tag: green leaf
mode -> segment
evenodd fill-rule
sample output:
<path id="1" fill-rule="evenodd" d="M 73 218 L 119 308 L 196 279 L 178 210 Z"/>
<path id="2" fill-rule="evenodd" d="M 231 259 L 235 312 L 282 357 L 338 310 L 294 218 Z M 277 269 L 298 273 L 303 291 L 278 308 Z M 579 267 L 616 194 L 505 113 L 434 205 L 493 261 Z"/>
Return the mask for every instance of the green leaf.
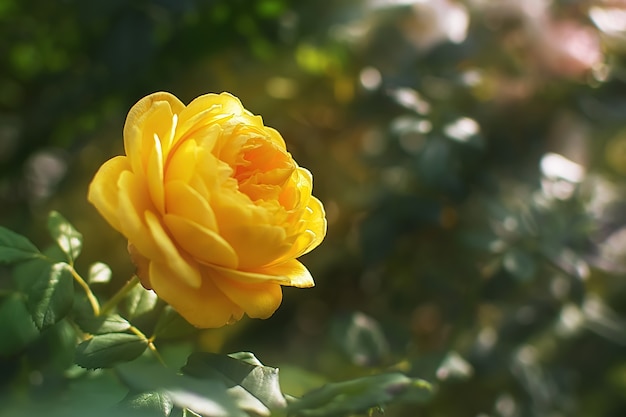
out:
<path id="1" fill-rule="evenodd" d="M 48 246 L 43 250 L 41 251 L 45 258 L 50 262 L 63 262 L 68 263 L 68 258 L 64 251 L 55 243 Z"/>
<path id="2" fill-rule="evenodd" d="M 182 412 L 183 417 L 203 417 L 198 414 L 186 408 L 184 409 L 183 410 L 183 414 Z"/>
<path id="3" fill-rule="evenodd" d="M 292 400 L 288 407 L 289 415 L 312 417 L 323 417 L 344 416 L 354 414 L 363 413 L 372 408 L 392 403 L 417 403 L 427 401 L 432 396 L 432 386 L 425 380 L 410 378 L 400 373 L 387 373 L 355 379 L 343 382 L 328 384 L 305 395 L 301 398 Z"/>
<path id="4" fill-rule="evenodd" d="M 244 352 L 237 352 L 229 354 L 226 356 L 223 355 L 211 354 L 217 356 L 224 358 L 231 358 L 249 365 L 256 366 L 264 367 L 260 360 L 251 352 L 247 352 L 243 351 Z M 276 368 L 267 367 L 265 368 L 272 369 Z"/>
<path id="5" fill-rule="evenodd" d="M 80 376 L 69 379 L 68 382 L 67 390 L 63 391 L 64 397 L 63 406 L 58 398 L 53 405 L 55 409 L 59 411 L 59 416 L 103 416 L 127 417 L 127 413 L 116 413 L 115 407 L 128 391 L 127 387 L 122 384 L 114 373 L 110 372 L 93 372 L 85 371 Z M 48 416 L 45 412 L 39 415 Z M 75 367 L 76 371 L 81 368 Z M 131 417 L 133 414 L 128 413 Z"/>
<path id="6" fill-rule="evenodd" d="M 12 295 L 4 299 L 0 304 L 0 357 L 7 355 L 11 355 L 18 352 L 34 340 L 39 336 L 39 332 L 34 325 L 22 299 L 17 295 Z"/>
<path id="7" fill-rule="evenodd" d="M 0 226 L 0 263 L 5 264 L 10 264 L 19 262 L 39 257 L 41 255 L 38 249 L 25 237 L 10 230 Z"/>
<path id="8" fill-rule="evenodd" d="M 112 274 L 110 267 L 106 264 L 101 262 L 96 262 L 91 265 L 89 269 L 88 276 L 88 283 L 107 283 L 110 281 Z"/>
<path id="9" fill-rule="evenodd" d="M 69 262 L 73 263 L 79 255 L 82 249 L 82 245 L 83 239 L 82 234 L 77 231 L 61 214 L 55 211 L 51 211 L 48 218 L 48 230 L 52 237 L 67 256 Z"/>
<path id="10" fill-rule="evenodd" d="M 143 412 L 148 416 L 160 416 L 169 417 L 174 405 L 169 396 L 159 391 L 151 391 L 153 392 L 133 393 L 129 394 L 118 406 L 123 410 L 131 410 Z"/>
<path id="11" fill-rule="evenodd" d="M 25 295 L 36 282 L 39 279 L 42 269 L 46 268 L 51 264 L 48 260 L 41 258 L 37 259 L 32 259 L 21 263 L 13 267 L 12 278 L 16 289 L 21 293 Z"/>
<path id="12" fill-rule="evenodd" d="M 184 341 L 179 341 L 176 343 L 167 343 L 159 346 L 159 352 L 163 360 L 167 366 L 173 369 L 179 369 L 185 364 L 188 357 L 194 351 L 198 350 L 195 343 L 195 338 L 189 338 Z"/>
<path id="13" fill-rule="evenodd" d="M 161 313 L 156 325 L 154 335 L 160 339 L 176 339 L 188 336 L 197 332 L 197 329 L 190 324 L 184 319 L 170 306 L 166 306 Z"/>
<path id="14" fill-rule="evenodd" d="M 63 372 L 63 385 L 55 384 L 55 387 L 43 388 L 46 393 L 35 398 L 31 395 L 25 395 L 22 399 L 12 394 L 4 397 L 0 413 L 1 417 L 33 417 L 37 416 L 54 417 L 152 417 L 129 410 L 120 410 L 115 407 L 128 391 L 127 389 L 112 372 L 88 372 L 72 377 Z M 60 378 L 61 374 L 55 374 L 56 378 Z"/>
<path id="15" fill-rule="evenodd" d="M 137 317 L 150 313 L 156 307 L 158 300 L 158 296 L 152 291 L 147 290 L 140 285 L 136 285 L 129 293 L 125 300 L 124 306 L 126 313 L 125 315 L 130 321 Z"/>
<path id="16" fill-rule="evenodd" d="M 76 322 L 81 329 L 87 333 L 95 335 L 113 333 L 119 333 L 127 331 L 132 325 L 124 318 L 116 314 L 110 314 L 112 315 L 93 317 L 95 316 L 80 316 L 75 319 Z"/>
<path id="17" fill-rule="evenodd" d="M 215 417 L 248 417 L 246 413 L 242 411 L 228 394 L 226 387 L 222 382 L 216 379 L 207 379 L 201 380 L 178 374 L 159 365 L 142 363 L 139 360 L 135 362 L 117 366 L 116 368 L 120 377 L 131 387 L 139 391 L 158 391 L 168 396 L 175 406 L 188 409 L 200 415 Z"/>
<path id="18" fill-rule="evenodd" d="M 231 389 L 231 393 L 236 399 L 240 407 L 261 414 L 265 412 L 283 410 L 286 406 L 286 401 L 280 388 L 277 368 L 265 366 L 251 353 L 243 352 L 227 355 L 229 356 L 203 352 L 190 355 L 186 364 L 182 369 L 184 373 L 202 378 L 219 378 Z M 259 401 L 263 407 L 259 407 L 255 399 Z"/>
<path id="19" fill-rule="evenodd" d="M 79 366 L 90 369 L 111 367 L 120 362 L 130 361 L 138 357 L 144 352 L 148 345 L 148 341 L 134 334 L 118 333 L 107 333 L 109 334 L 97 335 L 79 344 L 76 349 L 76 362 Z"/>
<path id="20" fill-rule="evenodd" d="M 62 262 L 58 263 L 51 263 L 42 259 L 37 259 L 28 262 L 16 272 L 16 279 L 20 278 L 21 283 L 20 287 L 27 297 L 26 306 L 36 326 L 42 330 L 55 324 L 66 316 L 72 308 L 74 293 L 73 279 L 68 264 Z"/>

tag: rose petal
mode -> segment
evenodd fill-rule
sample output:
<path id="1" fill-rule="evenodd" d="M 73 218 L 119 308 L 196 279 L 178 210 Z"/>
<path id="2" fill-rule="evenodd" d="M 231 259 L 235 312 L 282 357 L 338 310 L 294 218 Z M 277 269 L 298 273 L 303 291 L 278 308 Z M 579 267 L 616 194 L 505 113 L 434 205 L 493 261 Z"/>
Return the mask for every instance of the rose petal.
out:
<path id="1" fill-rule="evenodd" d="M 298 234 L 294 240 L 293 244 L 289 251 L 279 258 L 275 260 L 272 264 L 278 264 L 284 262 L 289 259 L 296 258 L 302 255 L 308 250 L 308 251 L 312 250 L 313 243 L 317 238 L 316 234 L 310 230 L 305 230 Z"/>
<path id="2" fill-rule="evenodd" d="M 120 223 L 117 215 L 118 205 L 118 189 L 117 184 L 121 173 L 130 169 L 129 160 L 125 157 L 121 156 L 117 156 L 105 162 L 96 173 L 89 187 L 87 198 L 96 208 L 99 212 L 116 230 L 121 231 Z"/>
<path id="3" fill-rule="evenodd" d="M 187 183 L 194 176 L 197 162 L 197 156 L 198 148 L 195 140 L 187 140 L 179 144 L 174 152 L 171 153 L 166 161 L 164 168 L 164 180 L 166 183 L 172 181 L 179 181 Z"/>
<path id="4" fill-rule="evenodd" d="M 283 188 L 279 197 L 279 202 L 288 210 L 296 210 L 303 207 L 310 197 L 312 190 L 312 176 L 310 172 L 304 168 L 298 167 L 292 174 L 289 180 Z"/>
<path id="5" fill-rule="evenodd" d="M 140 174 L 144 174 L 147 164 L 143 161 L 149 156 L 154 144 L 154 133 L 161 138 L 170 138 L 173 124 L 173 115 L 181 112 L 186 107 L 176 97 L 169 93 L 159 92 L 145 97 L 135 104 L 129 111 L 124 128 L 124 146 L 126 154 L 130 159 L 133 172 Z M 168 155 L 169 149 L 165 149 L 164 158 Z"/>
<path id="6" fill-rule="evenodd" d="M 187 184 L 181 181 L 173 181 L 165 184 L 166 204 L 166 212 L 186 218 L 198 224 L 203 227 L 213 231 L 217 231 L 218 227 L 213 210 L 205 198 Z"/>
<path id="7" fill-rule="evenodd" d="M 240 268 L 256 268 L 268 264 L 285 253 L 290 249 L 290 245 L 286 241 L 286 235 L 283 228 L 271 225 L 258 224 L 251 228 L 246 226 L 234 226 L 228 225 L 220 232 L 240 256 Z"/>
<path id="8" fill-rule="evenodd" d="M 161 256 L 160 251 L 154 240 L 147 231 L 147 227 L 144 215 L 148 210 L 152 210 L 152 204 L 146 188 L 136 174 L 129 171 L 123 171 L 121 174 L 117 183 L 118 187 L 118 203 L 117 218 L 120 224 L 120 230 L 125 237 L 131 242 L 142 255 L 150 259 L 157 259 Z"/>
<path id="9" fill-rule="evenodd" d="M 243 283 L 259 283 L 270 282 L 286 286 L 292 286 L 302 288 L 306 288 L 314 286 L 314 281 L 309 271 L 302 263 L 295 259 L 291 259 L 280 264 L 258 269 L 254 271 L 245 271 L 223 268 L 213 265 L 210 269 L 215 269 L 221 275 L 233 280 Z"/>
<path id="10" fill-rule="evenodd" d="M 259 270 L 261 272 L 269 275 L 280 276 L 285 280 L 281 282 L 281 285 L 286 285 L 301 288 L 306 288 L 313 287 L 315 284 L 312 276 L 306 267 L 302 263 L 295 259 L 292 259 L 281 264 L 272 266 Z"/>
<path id="11" fill-rule="evenodd" d="M 184 113 L 181 116 L 181 123 L 186 123 L 190 122 L 194 124 L 202 124 L 198 122 L 203 118 L 206 118 L 206 110 L 210 111 L 211 116 L 218 117 L 225 115 L 241 115 L 246 112 L 240 100 L 237 97 L 225 92 L 220 94 L 210 93 L 202 95 L 192 100 L 187 106 Z"/>
<path id="12" fill-rule="evenodd" d="M 219 194 L 214 197 L 213 205 L 218 223 L 220 227 L 219 233 L 231 246 L 239 256 L 239 264 L 241 269 L 250 269 L 260 267 L 269 263 L 289 251 L 291 244 L 286 241 L 286 233 L 284 227 L 273 225 L 266 210 L 256 206 L 252 202 L 243 200 L 239 195 L 228 193 L 223 189 Z"/>
<path id="13" fill-rule="evenodd" d="M 159 296 L 169 304 L 191 324 L 200 328 L 216 328 L 240 319 L 243 315 L 243 310 L 222 293 L 213 283 L 210 277 L 203 276 L 202 285 L 199 289 L 190 287 L 182 281 L 164 264 L 152 261 L 149 268 L 150 280 L 152 287 Z"/>
<path id="14" fill-rule="evenodd" d="M 279 263 L 291 258 L 297 258 L 309 252 L 318 246 L 323 240 L 326 234 L 327 228 L 327 223 L 322 203 L 316 198 L 311 196 L 307 206 L 298 224 L 298 227 L 305 230 L 296 230 L 292 246 L 289 251 L 272 263 Z"/>
<path id="15" fill-rule="evenodd" d="M 224 181 L 231 181 L 230 189 L 236 189 L 236 182 L 231 177 L 232 170 L 229 166 L 218 160 L 210 151 L 212 137 L 221 130 L 217 127 L 199 138 L 200 144 L 194 138 L 179 143 L 175 152 L 171 153 L 171 158 L 166 162 L 165 173 L 165 183 L 176 182 L 184 183 L 197 192 L 201 199 L 209 202 L 212 195 L 224 186 Z M 168 198 L 168 203 L 173 200 Z M 202 224 L 207 222 L 198 221 Z M 206 220 L 215 221 L 210 219 Z"/>
<path id="16" fill-rule="evenodd" d="M 313 184 L 313 177 L 310 171 L 302 167 L 298 167 L 297 171 L 298 173 L 297 182 L 296 187 L 304 194 L 309 194 L 312 192 Z"/>
<path id="17" fill-rule="evenodd" d="M 219 134 L 219 129 L 211 129 L 212 133 L 204 136 L 200 141 L 197 158 L 201 163 L 197 164 L 195 176 L 190 181 L 192 186 L 201 192 L 195 181 L 201 181 L 203 185 L 203 189 L 208 192 L 207 199 L 210 200 L 213 195 L 217 193 L 221 193 L 222 189 L 226 188 L 228 192 L 237 191 L 237 183 L 233 176 L 233 169 L 226 163 L 215 156 L 211 149 L 216 135 Z"/>
<path id="18" fill-rule="evenodd" d="M 229 279 L 223 275 L 214 277 L 213 283 L 234 303 L 244 310 L 245 313 L 252 318 L 268 318 L 273 314 L 282 302 L 282 290 L 280 285 L 271 282 L 259 283 L 243 283 L 239 281 Z"/>
<path id="19" fill-rule="evenodd" d="M 203 227 L 187 218 L 169 214 L 167 214 L 163 217 L 165 224 L 176 240 L 177 243 L 188 253 L 201 263 L 219 265 L 228 268 L 238 268 L 238 256 L 230 245 L 220 235 L 213 231 Z"/>
<path id="20" fill-rule="evenodd" d="M 244 165 L 248 163 L 245 159 L 244 151 L 247 143 L 252 140 L 258 140 L 265 137 L 265 133 L 262 126 L 253 126 L 242 123 L 240 119 L 233 119 L 227 124 L 221 124 L 222 133 L 219 137 L 214 147 L 213 152 L 220 160 L 225 162 L 233 168 L 238 165 Z M 246 115 L 240 117 L 246 118 Z M 268 143 L 267 138 L 264 139 Z"/>
<path id="21" fill-rule="evenodd" d="M 188 104 L 184 111 L 180 113 L 179 124 L 180 126 L 179 131 L 180 139 L 184 140 L 195 135 L 198 132 L 218 122 L 224 124 L 227 120 L 244 115 L 245 111 L 239 99 L 227 93 L 217 94 L 210 93 L 198 97 Z"/>
<path id="22" fill-rule="evenodd" d="M 149 211 L 145 211 L 145 217 L 149 232 L 161 251 L 161 258 L 155 258 L 153 257 L 149 259 L 163 259 L 163 262 L 167 264 L 171 271 L 175 271 L 177 277 L 179 277 L 188 285 L 193 288 L 200 288 L 201 284 L 201 275 L 197 263 L 180 252 L 164 229 L 156 215 Z"/>
<path id="23" fill-rule="evenodd" d="M 284 140 L 280 133 L 274 129 L 266 126 L 264 127 L 269 137 L 272 141 L 274 143 L 283 149 L 286 149 L 286 145 Z"/>
<path id="24" fill-rule="evenodd" d="M 320 200 L 312 196 L 309 201 L 307 209 L 303 218 L 307 226 L 307 233 L 311 232 L 315 236 L 304 251 L 295 255 L 296 258 L 309 252 L 319 245 L 323 240 L 327 231 L 327 220 L 326 220 L 324 208 Z"/>
<path id="25" fill-rule="evenodd" d="M 160 213 L 164 213 L 165 209 L 164 192 L 164 169 L 163 152 L 160 139 L 155 132 L 153 139 L 153 146 L 147 164 L 147 170 L 146 179 L 152 200 L 156 208 Z"/>

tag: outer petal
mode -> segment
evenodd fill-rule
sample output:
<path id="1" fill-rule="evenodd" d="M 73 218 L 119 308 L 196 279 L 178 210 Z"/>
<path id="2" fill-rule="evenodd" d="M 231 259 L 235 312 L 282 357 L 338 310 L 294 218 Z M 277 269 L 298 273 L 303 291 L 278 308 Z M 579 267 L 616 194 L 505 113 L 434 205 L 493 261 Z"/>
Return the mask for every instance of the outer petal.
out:
<path id="1" fill-rule="evenodd" d="M 280 263 L 287 259 L 299 257 L 309 252 L 319 245 L 323 240 L 326 234 L 327 228 L 327 223 L 322 203 L 316 198 L 311 196 L 304 213 L 298 223 L 298 226 L 301 230 L 297 232 L 295 239 L 291 248 L 286 254 L 275 260 L 272 264 Z"/>
<path id="2" fill-rule="evenodd" d="M 251 269 L 260 267 L 273 261 L 289 250 L 291 245 L 287 240 L 286 230 L 280 225 L 275 225 L 272 213 L 262 207 L 258 207 L 246 196 L 235 189 L 223 187 L 212 196 L 211 204 L 214 210 L 219 228 L 219 233 L 233 248 L 239 256 L 239 269 Z"/>
<path id="3" fill-rule="evenodd" d="M 284 140 L 280 133 L 274 129 L 270 127 L 265 126 L 265 130 L 267 131 L 268 135 L 272 141 L 273 142 L 283 149 L 286 149 L 286 145 Z"/>
<path id="4" fill-rule="evenodd" d="M 155 133 L 161 140 L 169 141 L 172 136 L 172 131 L 175 126 L 174 115 L 181 112 L 185 107 L 176 97 L 169 93 L 159 92 L 144 97 L 131 108 L 126 119 L 124 130 L 124 146 L 126 154 L 131 160 L 131 165 L 134 172 L 139 173 L 144 173 L 147 165 L 146 161 L 150 155 L 154 145 L 154 137 Z M 168 154 L 170 146 L 166 141 L 164 156 Z"/>
<path id="5" fill-rule="evenodd" d="M 243 315 L 243 309 L 236 305 L 217 288 L 210 277 L 203 275 L 202 286 L 198 289 L 192 288 L 176 278 L 166 265 L 153 261 L 149 265 L 149 271 L 151 286 L 160 297 L 174 308 L 188 321 L 193 325 L 200 328 L 216 328 L 240 319 Z"/>
<path id="6" fill-rule="evenodd" d="M 172 152 L 169 156 L 164 167 L 164 180 L 166 183 L 172 181 L 179 181 L 188 183 L 194 175 L 198 159 L 198 148 L 196 142 L 193 140 L 188 140 L 177 145 L 175 152 Z"/>
<path id="7" fill-rule="evenodd" d="M 312 176 L 310 172 L 304 168 L 298 167 L 292 174 L 290 179 L 280 192 L 279 202 L 288 210 L 297 210 L 302 209 L 303 204 L 307 202 L 311 195 L 312 189 Z"/>
<path id="8" fill-rule="evenodd" d="M 225 276 L 232 280 L 240 282 L 243 284 L 250 284 L 268 282 L 292 287 L 307 288 L 315 286 L 310 271 L 299 261 L 294 258 L 280 264 L 257 269 L 253 271 L 244 271 L 232 269 L 221 268 L 212 264 L 211 268 L 219 272 L 221 276 Z"/>
<path id="9" fill-rule="evenodd" d="M 196 164 L 194 175 L 189 178 L 188 183 L 202 195 L 205 199 L 213 204 L 214 196 L 221 194 L 224 192 L 232 194 L 237 191 L 237 181 L 232 177 L 233 173 L 233 169 L 226 163 L 220 160 L 213 154 L 212 149 L 217 136 L 221 133 L 221 129 L 217 126 L 211 128 L 201 137 L 197 150 L 196 158 L 198 162 Z"/>
<path id="10" fill-rule="evenodd" d="M 166 212 L 170 214 L 174 214 L 190 220 L 209 230 L 217 231 L 218 227 L 214 212 L 208 201 L 204 198 L 194 189 L 186 183 L 179 181 L 173 181 L 166 184 L 165 188 L 166 198 Z"/>
<path id="11" fill-rule="evenodd" d="M 122 172 L 126 171 L 130 169 L 130 165 L 127 158 L 122 156 L 117 156 L 104 163 L 97 172 L 92 181 L 89 187 L 88 194 L 88 199 L 97 209 L 100 213 L 116 230 L 121 231 L 121 227 L 119 221 L 117 213 L 119 204 L 118 197 L 118 189 L 117 184 Z"/>
<path id="12" fill-rule="evenodd" d="M 261 269 L 259 272 L 270 275 L 282 277 L 285 281 L 280 284 L 302 288 L 309 288 L 315 286 L 313 278 L 307 268 L 300 262 L 295 259 L 292 259 L 281 264 Z"/>
<path id="13" fill-rule="evenodd" d="M 291 286 L 303 288 L 314 287 L 314 282 L 310 273 L 304 265 L 295 259 L 291 259 L 280 264 L 258 269 L 254 271 L 245 271 L 223 268 L 213 265 L 209 268 L 216 270 L 220 275 L 244 284 L 249 283 L 259 283 L 270 282 L 286 286 Z"/>
<path id="14" fill-rule="evenodd" d="M 151 235 L 147 232 L 148 228 L 145 219 L 145 213 L 153 208 L 150 198 L 144 185 L 137 175 L 129 171 L 123 171 L 117 183 L 118 189 L 118 205 L 117 218 L 119 222 L 121 232 L 136 248 L 140 254 L 149 259 L 157 259 L 161 257 L 160 250 Z"/>
<path id="15" fill-rule="evenodd" d="M 166 214 L 163 219 L 168 229 L 182 248 L 199 262 L 206 264 L 211 264 L 220 265 L 227 268 L 237 268 L 238 264 L 238 256 L 230 245 L 217 233 L 181 216 Z"/>
<path id="16" fill-rule="evenodd" d="M 164 159 L 162 145 L 161 141 L 155 132 L 153 139 L 153 144 L 149 158 L 146 162 L 146 180 L 153 204 L 160 213 L 164 213 L 165 208 L 164 177 Z"/>
<path id="17" fill-rule="evenodd" d="M 180 113 L 179 126 L 179 136 L 182 141 L 195 136 L 199 131 L 219 122 L 223 124 L 234 117 L 239 117 L 245 114 L 245 110 L 239 99 L 227 93 L 217 94 L 210 93 L 198 97 L 188 104 L 184 111 Z"/>
<path id="18" fill-rule="evenodd" d="M 220 233 L 235 251 L 239 256 L 239 267 L 243 269 L 254 269 L 270 263 L 288 251 L 291 245 L 286 240 L 286 235 L 285 231 L 282 227 L 269 224 L 263 222 L 249 217 L 246 222 L 237 224 L 239 220 L 234 214 L 231 222 L 228 216 L 222 216 L 223 221 L 217 220 L 221 227 Z"/>
<path id="19" fill-rule="evenodd" d="M 288 252 L 270 264 L 273 265 L 280 264 L 284 262 L 289 259 L 297 258 L 307 251 L 312 250 L 313 243 L 316 241 L 317 237 L 313 231 L 309 230 L 304 230 L 303 232 L 299 233 L 295 239 L 291 248 Z"/>
<path id="20" fill-rule="evenodd" d="M 219 94 L 211 93 L 205 94 L 198 97 L 191 101 L 187 106 L 181 118 L 181 123 L 190 123 L 196 125 L 209 115 L 213 118 L 219 120 L 220 116 L 227 115 L 241 115 L 246 112 L 240 100 L 236 97 L 228 93 L 224 92 Z"/>
<path id="21" fill-rule="evenodd" d="M 163 228 L 159 220 L 154 213 L 148 211 L 145 214 L 149 233 L 156 243 L 160 250 L 161 254 L 161 258 L 150 258 L 154 260 L 159 259 L 166 263 L 170 269 L 175 272 L 177 276 L 189 286 L 195 288 L 199 288 L 202 283 L 201 275 L 197 263 L 179 251 Z"/>
<path id="22" fill-rule="evenodd" d="M 323 240 L 327 231 L 327 222 L 323 205 L 317 198 L 312 196 L 309 201 L 308 205 L 302 220 L 306 223 L 307 227 L 306 233 L 313 234 L 313 238 L 302 252 L 297 252 L 294 257 L 298 257 L 309 252 L 318 246 Z"/>
<path id="23" fill-rule="evenodd" d="M 282 290 L 280 285 L 271 282 L 259 283 L 242 283 L 238 281 L 231 280 L 223 276 L 215 276 L 213 282 L 230 300 L 241 308 L 246 314 L 252 318 L 267 318 L 271 316 L 279 306 L 282 301 Z"/>

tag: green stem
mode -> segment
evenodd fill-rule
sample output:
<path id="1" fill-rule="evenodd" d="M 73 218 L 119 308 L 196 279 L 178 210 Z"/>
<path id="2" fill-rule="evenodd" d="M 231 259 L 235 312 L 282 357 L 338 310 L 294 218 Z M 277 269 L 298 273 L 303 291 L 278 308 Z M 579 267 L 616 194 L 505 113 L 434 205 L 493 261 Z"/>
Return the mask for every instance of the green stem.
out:
<path id="1" fill-rule="evenodd" d="M 147 342 L 149 348 L 153 353 L 158 361 L 165 367 L 167 367 L 166 363 L 165 362 L 160 354 L 157 350 L 155 345 L 154 344 L 154 340 L 153 338 L 149 338 L 149 339 L 137 328 L 135 326 L 131 326 L 129 329 L 130 331 L 142 339 Z"/>
<path id="2" fill-rule="evenodd" d="M 104 314 L 110 311 L 139 283 L 139 279 L 135 274 L 128 282 L 103 305 L 100 314 Z"/>
<path id="3" fill-rule="evenodd" d="M 99 316 L 101 312 L 99 303 L 88 284 L 77 272 L 74 267 L 70 265 L 70 271 L 73 277 L 84 290 L 93 310 L 95 316 Z"/>
<path id="4" fill-rule="evenodd" d="M 149 339 L 148 342 L 148 346 L 150 350 L 151 350 L 158 361 L 165 367 L 167 367 L 167 365 L 164 360 L 163 358 L 158 351 L 152 340 Z"/>

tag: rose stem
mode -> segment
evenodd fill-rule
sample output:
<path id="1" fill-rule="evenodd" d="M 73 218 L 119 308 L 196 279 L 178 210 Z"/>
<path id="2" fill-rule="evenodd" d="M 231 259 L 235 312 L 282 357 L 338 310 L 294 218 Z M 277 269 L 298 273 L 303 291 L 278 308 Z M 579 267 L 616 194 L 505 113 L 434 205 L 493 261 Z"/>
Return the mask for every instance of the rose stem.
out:
<path id="1" fill-rule="evenodd" d="M 139 278 L 134 274 L 133 277 L 105 303 L 100 311 L 100 314 L 104 314 L 108 312 L 112 309 L 139 283 Z"/>
<path id="2" fill-rule="evenodd" d="M 166 363 L 165 362 L 160 354 L 157 350 L 153 342 L 153 338 L 148 339 L 141 331 L 134 326 L 132 326 L 128 329 L 143 340 L 147 342 L 149 348 L 153 353 L 159 362 L 165 367 L 167 367 Z"/>
<path id="3" fill-rule="evenodd" d="M 99 302 L 93 293 L 91 289 L 87 283 L 77 272 L 74 267 L 70 265 L 70 272 L 74 278 L 84 290 L 93 310 L 95 316 L 99 316 L 101 313 Z"/>

